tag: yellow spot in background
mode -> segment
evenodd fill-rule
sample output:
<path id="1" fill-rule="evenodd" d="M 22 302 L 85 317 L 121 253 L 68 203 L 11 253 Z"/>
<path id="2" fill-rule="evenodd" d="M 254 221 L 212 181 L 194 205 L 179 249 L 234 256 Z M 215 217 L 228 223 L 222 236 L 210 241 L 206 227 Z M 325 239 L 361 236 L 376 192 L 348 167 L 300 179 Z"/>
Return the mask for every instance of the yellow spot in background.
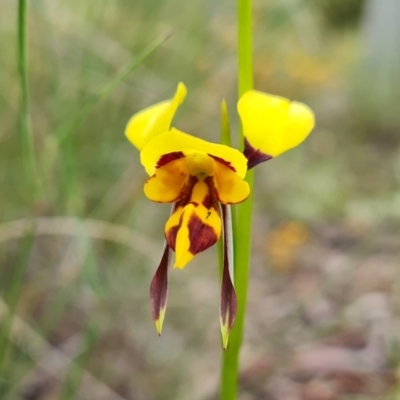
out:
<path id="1" fill-rule="evenodd" d="M 333 78 L 337 74 L 336 68 L 330 60 L 324 57 L 312 56 L 304 52 L 292 52 L 286 57 L 285 64 L 285 71 L 289 77 L 291 77 L 294 81 L 311 86 L 324 84 Z"/>
<path id="2" fill-rule="evenodd" d="M 302 223 L 298 221 L 289 221 L 280 224 L 273 232 L 266 237 L 266 253 L 273 267 L 279 270 L 286 271 L 292 270 L 294 268 L 294 264 L 296 253 L 302 246 L 308 242 L 309 238 L 309 233 L 307 227 Z"/>

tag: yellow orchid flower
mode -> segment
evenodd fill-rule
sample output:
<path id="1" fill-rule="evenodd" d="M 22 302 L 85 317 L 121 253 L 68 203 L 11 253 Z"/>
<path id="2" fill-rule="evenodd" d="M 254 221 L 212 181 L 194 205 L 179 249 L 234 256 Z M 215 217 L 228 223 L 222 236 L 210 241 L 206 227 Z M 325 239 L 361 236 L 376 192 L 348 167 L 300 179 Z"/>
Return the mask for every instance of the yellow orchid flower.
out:
<path id="1" fill-rule="evenodd" d="M 170 126 L 176 110 L 183 101 L 187 92 L 184 84 L 180 82 L 173 98 L 149 107 L 132 116 L 127 125 L 125 135 L 140 152 L 141 162 L 149 176 L 144 186 L 144 193 L 152 201 L 173 204 L 172 212 L 165 226 L 166 243 L 160 264 L 153 278 L 150 289 L 152 316 L 160 335 L 165 314 L 168 290 L 168 269 L 171 257 L 171 250 L 175 252 L 175 260 L 174 267 L 182 269 L 192 260 L 194 256 L 215 244 L 222 234 L 224 247 L 224 261 L 221 291 L 220 320 L 224 348 L 226 348 L 229 334 L 235 319 L 237 304 L 231 271 L 233 266 L 231 226 L 229 205 L 243 202 L 249 195 L 249 185 L 243 180 L 248 169 L 297 145 L 307 136 L 314 124 L 313 114 L 306 106 L 299 103 L 291 103 L 285 99 L 254 91 L 247 92 L 238 102 L 238 109 L 243 127 L 245 139 L 245 148 L 244 153 L 225 145 L 208 142 L 180 131 Z"/>
<path id="2" fill-rule="evenodd" d="M 249 194 L 249 186 L 243 179 L 245 175 L 247 160 L 242 153 L 235 149 L 220 144 L 210 143 L 172 128 L 151 140 L 141 151 L 141 162 L 150 176 L 144 187 L 145 195 L 152 201 L 163 203 L 175 203 L 174 210 L 166 224 L 165 231 L 166 240 L 170 248 L 174 250 L 176 254 L 174 267 L 183 269 L 194 256 L 211 246 L 219 239 L 222 229 L 222 224 L 218 204 L 236 204 L 245 200 Z"/>
<path id="3" fill-rule="evenodd" d="M 182 269 L 192 260 L 194 256 L 210 247 L 224 234 L 224 243 L 227 250 L 231 241 L 225 220 L 229 214 L 228 205 L 244 201 L 249 195 L 249 184 L 243 180 L 247 170 L 247 159 L 239 150 L 224 145 L 208 142 L 170 127 L 174 114 L 186 95 L 186 87 L 180 82 L 173 98 L 145 109 L 136 114 L 129 120 L 125 133 L 127 137 L 140 151 L 141 162 L 150 177 L 144 185 L 144 193 L 152 201 L 163 203 L 173 203 L 173 210 L 165 226 L 166 245 L 160 264 L 152 281 L 150 290 L 153 316 L 158 333 L 161 333 L 167 301 L 168 283 L 168 269 L 172 249 L 175 253 L 174 267 Z M 236 298 L 229 270 L 232 264 L 232 258 L 226 249 L 221 297 L 221 326 L 225 345 L 236 314 Z"/>

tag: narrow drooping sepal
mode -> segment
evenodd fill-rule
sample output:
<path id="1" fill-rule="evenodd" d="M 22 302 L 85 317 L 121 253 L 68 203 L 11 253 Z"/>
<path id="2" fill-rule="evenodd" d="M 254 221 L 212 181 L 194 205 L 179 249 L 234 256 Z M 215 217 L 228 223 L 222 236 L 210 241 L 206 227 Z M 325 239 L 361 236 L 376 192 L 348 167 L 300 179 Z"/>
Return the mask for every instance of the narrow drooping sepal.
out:
<path id="1" fill-rule="evenodd" d="M 166 243 L 165 246 L 161 261 L 153 278 L 150 287 L 151 309 L 153 320 L 155 324 L 158 334 L 161 335 L 162 327 L 165 315 L 166 308 L 167 304 L 168 290 L 168 271 L 170 260 L 170 254 L 171 250 Z"/>
<path id="2" fill-rule="evenodd" d="M 243 153 L 249 162 L 247 164 L 248 170 L 263 162 L 267 161 L 273 158 L 272 156 L 264 153 L 261 150 L 253 148 L 250 144 L 246 138 L 244 140 L 244 149 Z"/>
<path id="3" fill-rule="evenodd" d="M 220 312 L 220 322 L 223 348 L 226 350 L 228 345 L 229 335 L 234 323 L 237 311 L 237 299 L 233 283 L 233 252 L 232 231 L 230 205 L 221 205 L 223 220 L 223 268 L 221 289 Z"/>

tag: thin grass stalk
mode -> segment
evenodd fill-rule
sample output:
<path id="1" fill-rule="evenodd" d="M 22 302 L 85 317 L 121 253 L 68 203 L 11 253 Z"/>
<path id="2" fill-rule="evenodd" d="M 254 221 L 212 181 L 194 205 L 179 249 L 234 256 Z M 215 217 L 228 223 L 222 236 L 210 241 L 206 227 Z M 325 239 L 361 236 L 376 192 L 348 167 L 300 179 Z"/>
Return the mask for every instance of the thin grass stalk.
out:
<path id="1" fill-rule="evenodd" d="M 229 117 L 227 105 L 224 98 L 221 105 L 221 120 L 220 143 L 231 147 L 232 143 L 231 132 Z M 222 235 L 218 242 L 217 249 L 218 255 L 219 273 L 220 279 L 222 279 L 223 271 L 223 255 L 224 253 Z"/>
<path id="2" fill-rule="evenodd" d="M 158 48 L 173 34 L 171 32 L 156 39 L 145 48 L 118 74 L 103 86 L 101 87 L 96 96 L 84 105 L 82 109 L 72 121 L 64 124 L 59 127 L 55 134 L 61 155 L 63 172 L 62 183 L 62 189 L 65 193 L 65 197 L 67 202 L 67 208 L 69 212 L 80 217 L 84 217 L 84 204 L 79 181 L 76 158 L 76 153 L 71 134 L 82 125 L 91 112 L 115 90 L 118 86 Z M 91 249 L 91 245 L 85 241 L 85 245 L 82 250 L 83 258 L 86 258 L 83 269 L 85 280 L 96 293 L 99 297 L 103 290 L 97 270 L 95 266 L 94 256 Z"/>
<path id="3" fill-rule="evenodd" d="M 42 187 L 38 171 L 33 142 L 33 137 L 29 104 L 28 64 L 27 56 L 28 50 L 28 0 L 19 0 L 18 5 L 18 67 L 21 92 L 21 97 L 19 121 L 19 131 L 22 148 L 22 161 L 25 174 L 33 192 L 33 197 L 36 201 L 41 198 L 43 194 Z"/>
<path id="4" fill-rule="evenodd" d="M 66 376 L 59 396 L 60 400 L 72 400 L 80 398 L 79 393 L 83 378 L 87 365 L 95 347 L 98 342 L 98 330 L 91 320 L 88 320 L 83 334 L 84 336 L 82 346 L 82 350 L 71 365 Z"/>
<path id="5" fill-rule="evenodd" d="M 171 32 L 156 39 L 145 48 L 118 74 L 101 88 L 95 97 L 88 101 L 71 121 L 67 121 L 60 126 L 56 131 L 55 135 L 58 147 L 61 154 L 63 176 L 61 180 L 62 184 L 61 190 L 64 191 L 64 196 L 67 202 L 67 210 L 71 213 L 82 217 L 84 210 L 84 204 L 82 199 L 81 190 L 79 183 L 76 158 L 76 151 L 71 137 L 72 133 L 80 127 L 99 104 L 103 101 L 139 66 L 158 48 L 171 36 Z"/>
<path id="6" fill-rule="evenodd" d="M 72 122 L 67 122 L 63 124 L 57 129 L 56 136 L 60 145 L 64 139 L 75 130 L 79 128 L 93 110 L 103 101 L 138 67 L 157 49 L 173 34 L 171 32 L 158 38 L 151 43 L 145 48 L 119 73 L 109 82 L 105 84 L 91 101 L 84 105 Z"/>
<path id="7" fill-rule="evenodd" d="M 32 225 L 32 231 L 28 231 L 22 242 L 19 255 L 19 259 L 16 264 L 14 272 L 6 294 L 5 294 L 4 299 L 8 307 L 8 312 L 1 322 L 0 329 L 0 393 L 5 392 L 4 384 L 7 387 L 10 383 L 7 378 L 9 372 L 8 367 L 8 362 L 11 358 L 10 352 L 11 348 L 10 343 L 10 339 L 13 322 L 21 292 L 26 271 L 29 263 L 29 259 L 34 239 L 33 230 L 34 225 Z"/>
<path id="8" fill-rule="evenodd" d="M 239 357 L 243 337 L 246 309 L 251 247 L 251 235 L 253 200 L 253 190 L 254 174 L 252 170 L 247 173 L 246 179 L 250 186 L 250 196 L 246 201 L 236 206 L 236 213 L 233 222 L 234 254 L 234 277 L 238 306 L 235 324 L 230 335 L 228 349 L 223 353 L 220 394 L 220 400 L 233 400 L 237 399 L 239 368 Z M 252 29 L 252 0 L 237 0 L 238 26 L 238 98 L 253 87 Z M 244 145 L 243 133 L 240 129 L 240 144 Z"/>

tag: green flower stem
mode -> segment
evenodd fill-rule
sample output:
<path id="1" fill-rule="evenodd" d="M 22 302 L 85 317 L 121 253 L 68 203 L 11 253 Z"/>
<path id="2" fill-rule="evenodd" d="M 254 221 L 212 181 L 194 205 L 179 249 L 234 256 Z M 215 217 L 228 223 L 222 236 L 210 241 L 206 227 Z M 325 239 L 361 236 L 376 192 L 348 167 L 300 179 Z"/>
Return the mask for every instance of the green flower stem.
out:
<path id="1" fill-rule="evenodd" d="M 243 334 L 246 311 L 247 295 L 251 246 L 251 230 L 253 195 L 251 194 L 249 198 L 245 202 L 238 206 L 236 219 L 233 220 L 233 228 L 234 242 L 235 288 L 237 296 L 238 308 L 235 324 L 230 334 L 228 348 L 223 354 L 222 366 L 220 400 L 235 400 L 237 397 L 237 390 L 239 367 L 239 357 Z M 252 189 L 254 173 L 251 170 L 246 179 Z"/>
<path id="2" fill-rule="evenodd" d="M 224 98 L 221 105 L 221 122 L 220 143 L 222 144 L 231 147 L 232 143 L 231 142 L 231 133 L 229 117 L 227 105 Z M 219 270 L 219 274 L 221 281 L 223 274 L 223 256 L 224 252 L 222 235 L 218 243 L 217 250 L 218 252 Z"/>
<path id="3" fill-rule="evenodd" d="M 239 97 L 249 90 L 253 89 L 253 59 L 252 52 L 253 48 L 252 39 L 252 0 L 237 0 L 238 18 L 238 93 Z"/>
<path id="4" fill-rule="evenodd" d="M 21 102 L 20 107 L 19 130 L 22 146 L 22 157 L 23 165 L 27 179 L 31 183 L 34 198 L 38 199 L 42 198 L 43 192 L 36 161 L 34 149 L 29 106 L 28 64 L 27 59 L 27 51 L 28 29 L 27 25 L 28 7 L 28 0 L 19 0 L 18 7 L 18 62 L 19 76 L 21 91 Z"/>
<path id="5" fill-rule="evenodd" d="M 230 335 L 228 349 L 223 353 L 221 379 L 220 400 L 235 400 L 237 397 L 237 393 L 239 366 L 239 355 L 243 337 L 246 309 L 248 284 L 251 248 L 251 235 L 253 200 L 253 191 L 254 173 L 252 170 L 247 173 L 246 180 L 249 183 L 251 191 L 250 197 L 244 202 L 238 205 L 236 211 L 236 216 L 233 220 L 234 256 L 234 281 L 238 304 L 238 309 L 235 324 Z M 252 43 L 252 0 L 237 0 L 238 14 L 238 91 L 239 97 L 249 90 L 253 89 Z M 243 134 L 241 130 L 240 137 L 240 142 L 242 146 L 244 145 Z"/>

